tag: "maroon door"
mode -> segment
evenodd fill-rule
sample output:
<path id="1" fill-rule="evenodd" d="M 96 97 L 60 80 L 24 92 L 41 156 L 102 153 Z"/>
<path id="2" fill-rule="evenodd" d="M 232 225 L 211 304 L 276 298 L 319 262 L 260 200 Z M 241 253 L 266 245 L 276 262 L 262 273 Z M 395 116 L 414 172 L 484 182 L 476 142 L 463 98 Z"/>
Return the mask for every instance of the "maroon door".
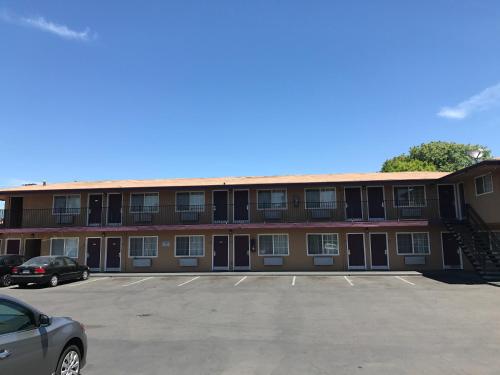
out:
<path id="1" fill-rule="evenodd" d="M 250 193 L 246 190 L 235 190 L 234 193 L 234 222 L 245 222 L 249 220 L 249 212 L 248 207 L 249 203 L 249 199 L 248 194 Z"/>
<path id="2" fill-rule="evenodd" d="M 213 191 L 213 223 L 227 223 L 228 219 L 228 207 L 227 203 L 228 199 L 228 191 Z"/>
<path id="3" fill-rule="evenodd" d="M 362 211 L 361 192 L 361 188 L 345 188 L 346 210 L 346 218 L 353 220 L 358 220 L 363 218 Z"/>
<path id="4" fill-rule="evenodd" d="M 367 187 L 368 203 L 368 209 L 369 219 L 385 219 L 384 196 L 383 187 Z"/>
<path id="5" fill-rule="evenodd" d="M 250 264 L 249 259 L 249 236 L 245 235 L 234 235 L 234 268 L 244 268 L 248 269 Z"/>
<path id="6" fill-rule="evenodd" d="M 372 268 L 387 268 L 388 264 L 387 257 L 387 239 L 385 233 L 371 233 L 370 238 L 371 260 Z"/>
<path id="7" fill-rule="evenodd" d="M 107 219 L 108 224 L 112 224 L 117 225 L 121 224 L 122 220 L 122 197 L 121 193 L 114 193 L 108 195 L 108 221 Z"/>
<path id="8" fill-rule="evenodd" d="M 458 243 L 451 233 L 442 233 L 441 236 L 442 240 L 443 258 L 443 262 L 444 268 L 462 268 L 460 250 Z"/>
<path id="9" fill-rule="evenodd" d="M 22 242 L 18 239 L 8 239 L 7 241 L 6 250 L 6 254 L 20 254 L 20 244 Z"/>
<path id="10" fill-rule="evenodd" d="M 102 194 L 91 194 L 89 196 L 88 219 L 88 225 L 93 226 L 102 225 L 102 208 L 103 198 Z"/>
<path id="11" fill-rule="evenodd" d="M 213 268 L 228 268 L 228 236 L 213 236 Z"/>
<path id="12" fill-rule="evenodd" d="M 365 269 L 365 264 L 364 241 L 364 235 L 361 233 L 354 234 L 348 234 L 348 254 L 349 268 L 356 269 Z"/>
<path id="13" fill-rule="evenodd" d="M 87 256 L 86 263 L 89 268 L 93 270 L 100 270 L 101 245 L 101 238 L 88 238 L 87 243 Z"/>
<path id="14" fill-rule="evenodd" d="M 41 239 L 28 239 L 25 241 L 25 245 L 24 254 L 27 259 L 30 259 L 41 255 Z"/>
<path id="15" fill-rule="evenodd" d="M 454 219 L 457 217 L 455 195 L 455 190 L 454 185 L 439 185 L 438 188 L 439 205 L 440 215 L 441 218 L 450 219 Z"/>
<path id="16" fill-rule="evenodd" d="M 11 228 L 18 228 L 22 226 L 23 218 L 23 197 L 12 197 L 10 203 L 10 209 L 9 211 L 10 215 L 9 224 Z"/>
<path id="17" fill-rule="evenodd" d="M 121 242 L 121 238 L 107 238 L 106 247 L 106 270 L 113 271 L 119 271 L 121 266 L 120 260 Z"/>

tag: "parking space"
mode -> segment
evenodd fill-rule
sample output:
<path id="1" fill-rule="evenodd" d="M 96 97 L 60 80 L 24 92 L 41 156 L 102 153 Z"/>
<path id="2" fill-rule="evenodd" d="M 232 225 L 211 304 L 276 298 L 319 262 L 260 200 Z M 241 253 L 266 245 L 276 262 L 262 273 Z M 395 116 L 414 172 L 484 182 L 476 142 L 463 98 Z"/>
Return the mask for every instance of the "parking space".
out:
<path id="1" fill-rule="evenodd" d="M 500 363 L 496 355 L 500 334 L 500 329 L 496 323 L 500 308 L 499 288 L 491 285 L 476 283 L 450 283 L 422 276 L 367 276 L 362 274 L 345 276 L 271 275 L 248 274 L 244 275 L 219 274 L 215 275 L 179 275 L 123 277 L 92 277 L 87 281 L 63 284 L 55 288 L 3 288 L 0 292 L 17 297 L 52 315 L 70 316 L 86 324 L 89 341 L 88 365 L 83 375 L 132 373 L 137 374 L 341 374 L 366 373 L 373 374 L 456 373 L 493 374 Z"/>

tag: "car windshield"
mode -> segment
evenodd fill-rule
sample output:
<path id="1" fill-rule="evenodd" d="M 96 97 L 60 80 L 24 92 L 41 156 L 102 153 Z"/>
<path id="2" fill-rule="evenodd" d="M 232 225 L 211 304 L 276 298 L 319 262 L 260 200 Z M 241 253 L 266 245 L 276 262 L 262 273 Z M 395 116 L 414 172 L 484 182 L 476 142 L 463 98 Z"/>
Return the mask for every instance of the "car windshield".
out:
<path id="1" fill-rule="evenodd" d="M 49 257 L 35 257 L 37 258 L 33 258 L 24 263 L 23 265 L 28 266 L 45 266 L 50 264 L 53 260 L 53 258 Z"/>

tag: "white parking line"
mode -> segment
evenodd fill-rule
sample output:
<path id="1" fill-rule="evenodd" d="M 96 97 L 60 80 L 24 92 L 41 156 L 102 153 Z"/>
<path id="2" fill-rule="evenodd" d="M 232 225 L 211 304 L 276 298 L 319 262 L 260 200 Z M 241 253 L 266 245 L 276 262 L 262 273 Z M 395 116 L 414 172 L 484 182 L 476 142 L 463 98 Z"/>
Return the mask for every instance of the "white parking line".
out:
<path id="1" fill-rule="evenodd" d="M 416 284 L 407 280 L 402 277 L 398 276 L 396 276 L 394 277 L 402 281 L 411 285 L 416 285 Z"/>
<path id="2" fill-rule="evenodd" d="M 293 276 L 292 280 L 292 284 L 290 285 L 295 286 L 296 280 L 296 276 Z"/>
<path id="3" fill-rule="evenodd" d="M 107 279 L 109 279 L 109 277 L 99 277 L 99 278 L 87 280 L 87 281 L 80 282 L 64 285 L 67 287 L 74 287 L 84 285 L 90 283 Z"/>
<path id="4" fill-rule="evenodd" d="M 351 285 L 349 286 L 354 286 L 353 282 L 346 276 L 344 276 L 345 280 Z"/>
<path id="5" fill-rule="evenodd" d="M 126 287 L 136 284 L 152 279 L 154 278 L 152 277 L 149 277 L 141 279 L 137 281 L 136 281 L 126 284 L 122 285 L 122 287 Z"/>
<path id="6" fill-rule="evenodd" d="M 247 276 L 244 276 L 244 277 L 239 280 L 239 281 L 234 284 L 234 286 L 237 286 L 247 278 Z"/>
<path id="7" fill-rule="evenodd" d="M 178 285 L 178 286 L 182 286 L 187 284 L 199 278 L 200 278 L 200 276 L 196 276 L 198 277 L 195 277 L 189 280 Z"/>

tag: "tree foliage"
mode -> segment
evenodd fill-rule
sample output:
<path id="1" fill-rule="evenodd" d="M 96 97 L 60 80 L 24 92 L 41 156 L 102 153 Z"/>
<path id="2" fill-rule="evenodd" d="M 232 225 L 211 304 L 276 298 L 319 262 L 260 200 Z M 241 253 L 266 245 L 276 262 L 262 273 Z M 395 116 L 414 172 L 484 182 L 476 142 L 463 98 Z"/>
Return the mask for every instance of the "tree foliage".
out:
<path id="1" fill-rule="evenodd" d="M 487 159 L 491 158 L 491 151 L 485 146 L 474 144 L 462 144 L 451 142 L 433 141 L 435 142 L 425 143 L 418 146 L 411 147 L 408 154 L 403 154 L 387 160 L 383 164 L 381 171 L 386 172 L 411 171 L 434 171 L 453 172 L 471 165 L 476 161 L 467 153 L 479 149 L 483 151 L 482 159 Z"/>

